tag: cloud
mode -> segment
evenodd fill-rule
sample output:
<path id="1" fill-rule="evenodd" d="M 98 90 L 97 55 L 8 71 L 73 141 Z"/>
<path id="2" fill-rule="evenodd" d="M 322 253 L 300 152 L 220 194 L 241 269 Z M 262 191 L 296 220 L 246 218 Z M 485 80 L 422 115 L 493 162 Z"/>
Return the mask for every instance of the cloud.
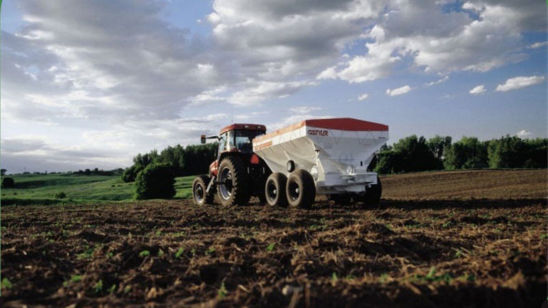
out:
<path id="1" fill-rule="evenodd" d="M 486 92 L 484 85 L 478 85 L 470 90 L 469 93 L 473 95 L 478 95 L 482 94 Z"/>
<path id="2" fill-rule="evenodd" d="M 447 75 L 435 81 L 430 82 L 426 83 L 426 86 L 430 87 L 431 86 L 437 85 L 445 82 L 448 80 L 449 80 L 449 76 Z"/>
<path id="3" fill-rule="evenodd" d="M 363 94 L 362 94 L 358 97 L 358 101 L 362 101 L 366 100 L 369 96 L 369 94 L 365 93 Z"/>
<path id="4" fill-rule="evenodd" d="M 298 107 L 294 107 L 290 108 L 291 113 L 298 114 L 308 114 L 314 111 L 318 111 L 323 109 L 323 108 L 315 106 L 296 106 Z"/>
<path id="5" fill-rule="evenodd" d="M 386 90 L 386 94 L 390 96 L 397 96 L 405 94 L 412 90 L 412 88 L 408 85 L 406 85 L 399 88 L 393 89 L 388 89 Z"/>
<path id="6" fill-rule="evenodd" d="M 518 77 L 510 78 L 503 84 L 499 84 L 496 89 L 496 91 L 503 92 L 512 91 L 510 90 L 515 90 L 531 86 L 541 83 L 545 80 L 545 76 L 520 76 Z"/>
<path id="7" fill-rule="evenodd" d="M 530 131 L 524 130 L 520 130 L 520 131 L 516 133 L 516 136 L 523 139 L 531 138 L 532 137 L 532 133 Z"/>
<path id="8" fill-rule="evenodd" d="M 232 94 L 227 101 L 234 105 L 247 106 L 255 105 L 267 99 L 276 98 L 284 98 L 298 91 L 304 87 L 315 85 L 316 83 L 309 81 L 276 82 L 268 81 L 250 81 L 246 83 L 245 88 Z"/>
<path id="9" fill-rule="evenodd" d="M 528 46 L 529 49 L 534 49 L 543 47 L 548 45 L 548 41 L 543 41 L 545 42 L 536 42 Z"/>
<path id="10" fill-rule="evenodd" d="M 26 171 L 51 170 L 67 171 L 72 170 L 98 167 L 104 169 L 113 169 L 129 163 L 129 159 L 116 160 L 112 160 L 113 151 L 108 151 L 89 148 L 87 149 L 76 146 L 61 146 L 45 142 L 43 139 L 33 138 L 11 138 L 2 140 L 2 165 L 6 167 L 10 172 L 14 173 Z"/>
<path id="11" fill-rule="evenodd" d="M 341 79 L 352 83 L 370 81 L 389 76 L 394 70 L 411 67 L 419 67 L 430 73 L 448 74 L 455 71 L 474 71 L 485 72 L 504 65 L 521 61 L 527 57 L 522 50 L 523 33 L 530 31 L 546 31 L 546 11 L 543 3 L 533 0 L 516 2 L 510 1 L 500 1 L 470 0 L 457 9 L 448 9 L 448 1 L 398 1 L 386 3 L 385 11 L 376 18 L 374 26 L 368 27 L 361 37 L 366 39 L 365 43 L 366 53 L 362 55 L 357 55 L 334 66 L 330 66 L 318 75 L 318 79 Z"/>

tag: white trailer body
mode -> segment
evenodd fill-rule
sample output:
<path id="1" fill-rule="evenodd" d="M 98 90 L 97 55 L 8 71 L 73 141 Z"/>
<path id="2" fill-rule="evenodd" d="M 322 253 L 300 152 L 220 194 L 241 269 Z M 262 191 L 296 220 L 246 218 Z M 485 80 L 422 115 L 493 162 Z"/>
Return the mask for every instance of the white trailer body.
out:
<path id="1" fill-rule="evenodd" d="M 253 149 L 256 154 L 261 157 L 273 172 L 280 172 L 288 177 L 291 168 L 288 168 L 288 164 L 294 164 L 294 169 L 303 169 L 307 171 L 313 176 L 317 193 L 324 194 L 363 193 L 369 186 L 377 183 L 377 174 L 373 172 L 368 172 L 367 169 L 375 154 L 388 140 L 388 126 L 381 124 L 350 118 L 333 118 L 329 119 L 316 119 L 306 120 L 265 135 L 256 137 L 253 141 Z"/>

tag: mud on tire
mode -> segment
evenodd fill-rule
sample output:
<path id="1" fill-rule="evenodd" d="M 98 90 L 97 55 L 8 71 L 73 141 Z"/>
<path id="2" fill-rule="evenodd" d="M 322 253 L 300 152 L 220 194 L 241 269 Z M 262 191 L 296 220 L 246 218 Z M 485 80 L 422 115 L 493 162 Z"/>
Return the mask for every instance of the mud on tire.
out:
<path id="1" fill-rule="evenodd" d="M 250 193 L 248 188 L 250 183 L 243 164 L 239 157 L 230 156 L 223 159 L 219 166 L 218 177 L 219 185 L 218 183 L 217 191 L 219 200 L 223 206 L 244 205 L 248 203 L 250 198 Z"/>
<path id="2" fill-rule="evenodd" d="M 200 175 L 195 178 L 192 185 L 193 200 L 195 205 L 202 206 L 206 204 L 213 204 L 215 191 L 215 186 L 212 186 L 209 193 L 206 192 L 207 186 L 210 180 L 210 177 L 206 175 Z"/>
<path id="3" fill-rule="evenodd" d="M 281 173 L 277 172 L 271 174 L 267 179 L 265 183 L 265 187 L 264 191 L 266 202 L 269 206 L 278 206 L 285 207 L 287 206 L 286 189 L 286 185 L 287 179 L 285 175 Z"/>
<path id="4" fill-rule="evenodd" d="M 290 174 L 287 180 L 286 186 L 286 190 L 287 200 L 290 206 L 294 207 L 305 208 L 310 208 L 314 202 L 316 193 L 315 185 L 313 177 L 306 171 L 302 169 L 299 169 L 294 172 Z"/>

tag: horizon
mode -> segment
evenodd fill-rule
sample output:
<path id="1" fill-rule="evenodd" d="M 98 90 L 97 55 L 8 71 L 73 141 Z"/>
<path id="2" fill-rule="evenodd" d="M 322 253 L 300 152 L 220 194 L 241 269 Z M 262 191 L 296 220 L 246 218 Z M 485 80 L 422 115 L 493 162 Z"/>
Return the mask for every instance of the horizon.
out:
<path id="1" fill-rule="evenodd" d="M 546 3 L 532 0 L 517 3 L 494 1 L 430 1 L 418 4 L 407 1 L 302 1 L 298 5 L 279 1 L 260 3 L 249 0 L 232 0 L 164 2 L 158 1 L 9 1 L 2 1 L 1 20 L 1 166 L 11 174 L 24 172 L 62 172 L 96 168 L 107 170 L 128 167 L 135 155 L 179 144 L 185 146 L 199 143 L 200 134 L 216 134 L 223 127 L 234 122 L 249 122 L 267 125 L 268 132 L 307 118 L 349 117 L 386 124 L 390 127 L 390 144 L 408 136 L 452 136 L 454 143 L 466 135 L 484 141 L 509 135 L 524 138 L 548 138 Z"/>

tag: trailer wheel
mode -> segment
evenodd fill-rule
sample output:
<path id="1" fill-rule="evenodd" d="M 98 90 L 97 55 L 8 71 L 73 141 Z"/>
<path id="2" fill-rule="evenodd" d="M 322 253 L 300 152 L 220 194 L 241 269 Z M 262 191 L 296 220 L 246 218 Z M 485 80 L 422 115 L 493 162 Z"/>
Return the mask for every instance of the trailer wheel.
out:
<path id="1" fill-rule="evenodd" d="M 382 184 L 379 177 L 377 177 L 377 184 L 373 185 L 368 188 L 366 188 L 366 193 L 362 196 L 362 200 L 366 206 L 376 206 L 380 204 L 381 197 L 382 193 Z"/>
<path id="2" fill-rule="evenodd" d="M 286 189 L 286 185 L 287 179 L 285 175 L 281 173 L 277 172 L 271 174 L 267 179 L 265 183 L 264 196 L 265 194 L 266 203 L 270 206 L 278 206 L 285 207 L 287 206 Z"/>
<path id="3" fill-rule="evenodd" d="M 290 206 L 302 208 L 310 208 L 314 201 L 316 193 L 315 184 L 313 177 L 306 171 L 302 169 L 299 169 L 294 172 L 290 174 L 287 180 L 286 189 L 287 200 Z"/>
<path id="4" fill-rule="evenodd" d="M 194 179 L 192 187 L 194 204 L 200 206 L 207 204 L 213 204 L 214 196 L 214 190 L 215 186 L 213 186 L 209 194 L 206 190 L 208 184 L 210 180 L 210 177 L 206 175 L 200 175 Z"/>
<path id="5" fill-rule="evenodd" d="M 248 190 L 249 182 L 243 163 L 239 157 L 230 156 L 223 159 L 220 164 L 218 174 L 218 181 L 219 183 L 217 189 L 218 196 L 220 201 L 223 206 L 244 205 L 248 203 L 250 198 L 250 194 Z"/>

